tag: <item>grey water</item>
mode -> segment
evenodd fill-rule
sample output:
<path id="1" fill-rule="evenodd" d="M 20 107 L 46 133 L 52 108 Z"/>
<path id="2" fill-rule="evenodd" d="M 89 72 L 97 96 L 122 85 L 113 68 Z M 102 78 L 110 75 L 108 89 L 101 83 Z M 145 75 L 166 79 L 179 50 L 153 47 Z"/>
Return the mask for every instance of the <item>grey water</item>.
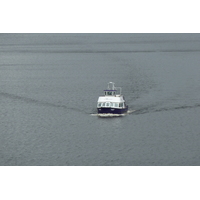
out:
<path id="1" fill-rule="evenodd" d="M 164 166 L 191 166 L 200 165 L 200 34 L 147 34 L 0 34 L 0 166 Z M 115 82 L 115 86 L 122 87 L 122 92 L 131 111 L 136 110 L 122 117 L 101 118 L 96 116 L 96 107 L 98 96 L 102 94 L 109 81 Z"/>

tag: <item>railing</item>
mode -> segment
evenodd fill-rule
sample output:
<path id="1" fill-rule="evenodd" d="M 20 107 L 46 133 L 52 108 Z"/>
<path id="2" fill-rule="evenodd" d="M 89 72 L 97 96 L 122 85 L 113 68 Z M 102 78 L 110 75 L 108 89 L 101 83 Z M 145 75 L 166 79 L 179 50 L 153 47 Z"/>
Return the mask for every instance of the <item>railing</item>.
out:
<path id="1" fill-rule="evenodd" d="M 113 82 L 109 82 L 108 85 L 108 90 L 119 90 L 119 95 L 121 95 L 122 89 L 121 87 L 115 87 L 115 83 Z M 111 87 L 110 88 L 110 86 L 111 86 Z"/>

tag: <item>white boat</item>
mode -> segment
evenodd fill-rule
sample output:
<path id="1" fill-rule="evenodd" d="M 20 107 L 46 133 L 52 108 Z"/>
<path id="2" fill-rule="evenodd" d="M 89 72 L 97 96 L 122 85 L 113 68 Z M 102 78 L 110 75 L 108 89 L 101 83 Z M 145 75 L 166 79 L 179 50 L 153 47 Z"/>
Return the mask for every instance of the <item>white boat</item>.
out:
<path id="1" fill-rule="evenodd" d="M 122 90 L 121 87 L 115 87 L 115 85 L 113 82 L 109 82 L 108 84 L 108 88 L 105 90 L 104 91 L 104 95 L 99 97 L 98 100 L 97 104 L 97 108 L 98 114 L 123 114 L 127 112 L 128 111 L 128 107 L 126 104 L 124 96 L 121 94 Z"/>

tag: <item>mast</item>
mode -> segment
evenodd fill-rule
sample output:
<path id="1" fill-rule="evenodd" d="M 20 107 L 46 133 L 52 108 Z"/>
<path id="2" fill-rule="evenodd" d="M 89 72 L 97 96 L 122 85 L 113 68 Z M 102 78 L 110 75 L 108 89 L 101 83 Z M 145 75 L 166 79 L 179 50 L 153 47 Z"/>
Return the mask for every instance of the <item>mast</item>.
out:
<path id="1" fill-rule="evenodd" d="M 113 82 L 109 82 L 108 85 L 108 90 L 119 90 L 121 96 L 122 88 L 120 87 L 115 87 L 115 83 Z"/>

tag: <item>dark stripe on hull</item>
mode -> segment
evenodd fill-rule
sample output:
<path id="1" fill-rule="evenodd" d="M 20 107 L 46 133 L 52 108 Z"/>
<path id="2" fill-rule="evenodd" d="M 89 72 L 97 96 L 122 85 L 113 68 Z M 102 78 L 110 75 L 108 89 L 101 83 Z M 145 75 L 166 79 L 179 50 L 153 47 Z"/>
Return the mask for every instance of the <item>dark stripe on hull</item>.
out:
<path id="1" fill-rule="evenodd" d="M 127 107 L 122 109 L 112 108 L 97 108 L 98 113 L 101 114 L 122 114 L 127 112 L 128 110 L 128 105 Z"/>

